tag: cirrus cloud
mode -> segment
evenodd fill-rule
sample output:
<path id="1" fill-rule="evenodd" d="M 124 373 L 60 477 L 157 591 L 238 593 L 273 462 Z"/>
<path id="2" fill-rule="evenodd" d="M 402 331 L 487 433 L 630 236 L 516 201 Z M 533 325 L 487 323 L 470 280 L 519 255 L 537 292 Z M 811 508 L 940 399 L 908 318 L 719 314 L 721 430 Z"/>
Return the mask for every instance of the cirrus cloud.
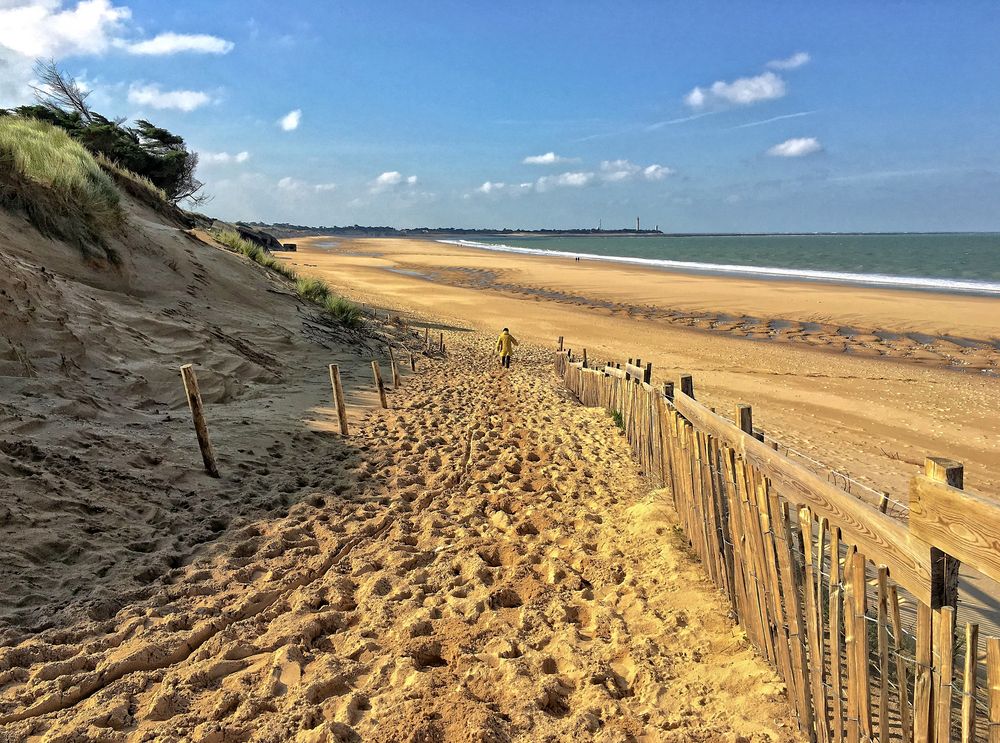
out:
<path id="1" fill-rule="evenodd" d="M 790 158 L 793 157 L 800 157 L 819 152 L 823 149 L 819 141 L 813 137 L 804 137 L 802 138 L 792 138 L 773 146 L 767 150 L 767 154 L 773 156 Z"/>

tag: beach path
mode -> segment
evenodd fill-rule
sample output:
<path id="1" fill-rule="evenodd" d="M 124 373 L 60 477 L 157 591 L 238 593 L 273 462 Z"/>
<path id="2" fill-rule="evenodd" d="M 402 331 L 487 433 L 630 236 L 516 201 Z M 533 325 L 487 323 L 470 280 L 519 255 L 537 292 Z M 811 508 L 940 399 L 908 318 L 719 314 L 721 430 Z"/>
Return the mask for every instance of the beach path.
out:
<path id="1" fill-rule="evenodd" d="M 664 491 L 649 491 L 613 421 L 602 411 L 583 408 L 560 387 L 546 350 L 522 346 L 509 373 L 488 354 L 492 338 L 470 333 L 452 341 L 446 361 L 423 360 L 389 396 L 390 410 L 370 410 L 351 433 L 352 456 L 327 465 L 348 470 L 338 492 L 316 491 L 293 506 L 285 517 L 257 523 L 229 535 L 165 583 L 154 583 L 147 599 L 126 606 L 111 620 L 54 629 L 0 652 L 0 738 L 57 740 L 538 741 L 560 740 L 655 741 L 719 740 L 791 741 L 800 739 L 776 674 L 755 654 L 686 546 Z"/>

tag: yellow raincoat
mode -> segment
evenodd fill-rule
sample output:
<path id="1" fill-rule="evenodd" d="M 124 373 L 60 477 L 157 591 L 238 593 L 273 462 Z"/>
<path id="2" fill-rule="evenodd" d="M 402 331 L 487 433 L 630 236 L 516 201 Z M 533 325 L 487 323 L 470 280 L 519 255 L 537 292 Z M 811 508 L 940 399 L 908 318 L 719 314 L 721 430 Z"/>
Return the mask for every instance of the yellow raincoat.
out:
<path id="1" fill-rule="evenodd" d="M 497 354 L 502 357 L 511 355 L 512 351 L 512 347 L 518 345 L 518 341 L 508 332 L 503 332 L 499 335 L 496 347 Z"/>

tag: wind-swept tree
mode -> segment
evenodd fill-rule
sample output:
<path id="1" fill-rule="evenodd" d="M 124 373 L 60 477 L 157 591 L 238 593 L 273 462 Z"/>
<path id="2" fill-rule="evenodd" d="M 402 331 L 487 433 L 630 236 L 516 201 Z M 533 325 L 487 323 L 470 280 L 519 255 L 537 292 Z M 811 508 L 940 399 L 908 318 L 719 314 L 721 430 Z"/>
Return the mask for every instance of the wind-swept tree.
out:
<path id="1" fill-rule="evenodd" d="M 103 155 L 124 168 L 147 178 L 164 192 L 174 204 L 185 199 L 195 204 L 202 203 L 208 199 L 201 191 L 203 184 L 195 176 L 198 154 L 189 150 L 183 138 L 145 120 L 137 120 L 133 126 L 125 126 L 125 118 L 109 119 L 93 111 L 87 101 L 89 94 L 68 73 L 59 69 L 54 60 L 36 62 L 35 75 L 40 83 L 34 87 L 37 104 L 22 106 L 5 113 L 46 121 L 65 130 L 89 150 Z"/>

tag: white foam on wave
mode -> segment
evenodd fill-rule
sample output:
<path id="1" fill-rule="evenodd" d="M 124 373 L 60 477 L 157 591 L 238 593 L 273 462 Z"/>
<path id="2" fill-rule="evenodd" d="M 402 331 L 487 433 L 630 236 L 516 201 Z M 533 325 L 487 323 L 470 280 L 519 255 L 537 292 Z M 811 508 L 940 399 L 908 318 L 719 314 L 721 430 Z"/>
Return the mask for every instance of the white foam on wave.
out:
<path id="1" fill-rule="evenodd" d="M 587 259 L 698 273 L 730 274 L 766 278 L 778 278 L 847 284 L 929 290 L 942 292 L 969 293 L 992 296 L 1000 296 L 1000 282 L 928 277 L 913 277 L 882 274 L 872 274 L 731 264 L 722 264 L 628 257 L 522 247 L 457 239 L 440 239 L 436 242 L 501 252 L 543 256 Z"/>

